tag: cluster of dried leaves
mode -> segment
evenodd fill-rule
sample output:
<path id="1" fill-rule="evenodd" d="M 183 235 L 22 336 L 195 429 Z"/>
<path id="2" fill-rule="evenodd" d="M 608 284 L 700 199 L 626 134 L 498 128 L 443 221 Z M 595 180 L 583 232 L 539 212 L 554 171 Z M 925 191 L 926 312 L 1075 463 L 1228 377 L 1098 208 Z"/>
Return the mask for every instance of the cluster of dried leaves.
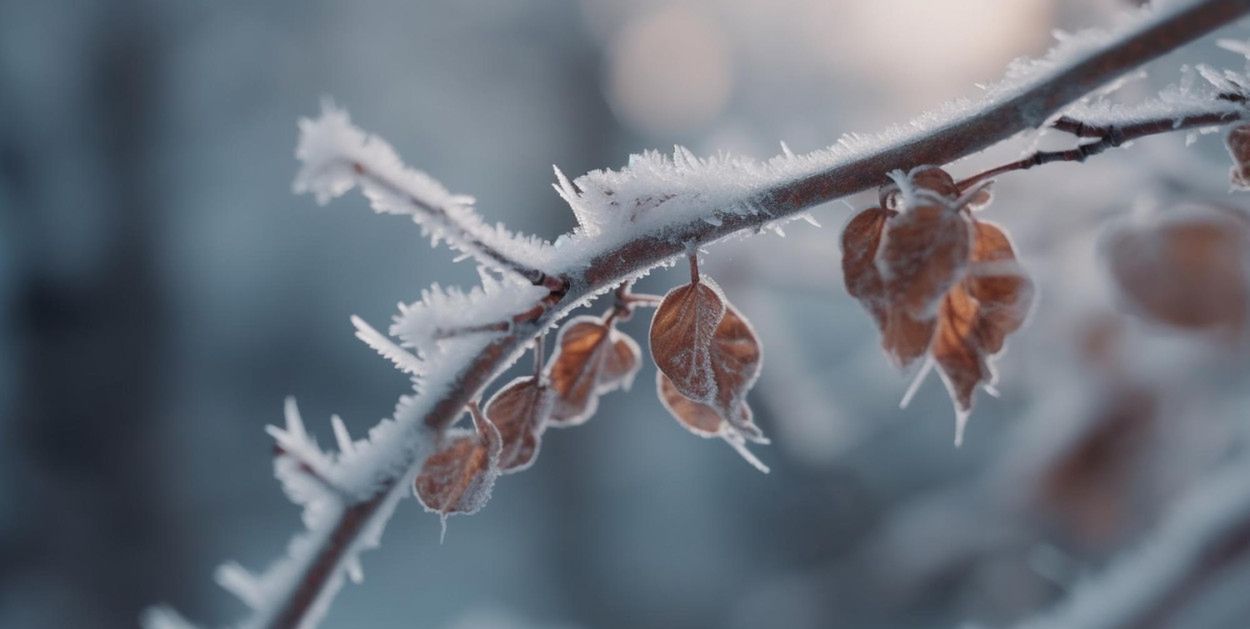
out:
<path id="1" fill-rule="evenodd" d="M 926 368 L 936 366 L 949 390 L 959 416 L 955 443 L 961 443 L 963 426 L 972 407 L 976 386 L 991 387 L 995 379 L 991 359 L 1002 350 L 1007 336 L 1022 326 L 1031 308 L 1034 292 L 1033 283 L 1017 262 L 1009 237 L 999 226 L 977 219 L 972 212 L 988 204 L 991 199 L 984 185 L 963 193 L 948 173 L 937 167 L 925 166 L 895 177 L 895 183 L 880 190 L 880 206 L 867 209 L 854 216 L 842 233 L 843 271 L 847 291 L 869 311 L 882 334 L 882 345 L 889 359 L 904 369 L 926 355 Z"/>
<path id="2" fill-rule="evenodd" d="M 473 418 L 474 432 L 454 428 L 445 435 L 437 451 L 427 459 L 414 482 L 415 492 L 426 509 L 443 515 L 474 513 L 485 504 L 498 475 L 525 470 L 536 460 L 545 429 L 575 426 L 584 422 L 596 411 L 599 396 L 616 389 L 629 387 L 640 365 L 640 350 L 635 342 L 614 327 L 621 311 L 614 310 L 603 317 L 578 317 L 566 322 L 556 341 L 556 353 L 545 367 L 538 358 L 535 374 L 517 378 L 500 389 L 480 412 L 474 403 L 467 408 Z"/>
<path id="3" fill-rule="evenodd" d="M 761 354 L 758 339 L 745 318 L 728 304 L 719 288 L 697 274 L 691 284 L 676 288 L 662 299 L 629 295 L 621 289 L 615 307 L 602 317 L 580 316 L 565 322 L 556 339 L 554 357 L 544 366 L 541 340 L 535 345 L 536 367 L 535 374 L 518 378 L 501 388 L 480 411 L 476 403 L 468 405 L 474 430 L 452 429 L 443 438 L 438 450 L 427 459 L 414 481 L 415 492 L 426 509 L 444 516 L 474 513 L 484 505 L 498 476 L 528 468 L 536 459 L 545 429 L 577 426 L 587 421 L 597 409 L 601 395 L 630 386 L 641 364 L 639 344 L 616 328 L 616 323 L 628 319 L 637 305 L 659 303 L 651 326 L 651 353 L 658 367 L 657 388 L 662 403 L 685 428 L 700 436 L 723 438 L 759 469 L 768 471 L 745 447 L 746 442 L 768 443 L 754 423 L 745 396 L 760 374 Z"/>

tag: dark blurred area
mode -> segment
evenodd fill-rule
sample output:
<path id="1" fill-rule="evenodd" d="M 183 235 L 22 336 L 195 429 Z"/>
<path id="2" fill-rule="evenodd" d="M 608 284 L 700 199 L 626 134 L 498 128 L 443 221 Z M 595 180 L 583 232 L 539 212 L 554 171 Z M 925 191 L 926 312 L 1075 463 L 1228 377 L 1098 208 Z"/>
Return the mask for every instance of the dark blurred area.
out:
<path id="1" fill-rule="evenodd" d="M 133 627 L 144 607 L 165 601 L 212 625 L 229 623 L 243 608 L 212 582 L 213 567 L 230 558 L 258 570 L 281 553 L 300 517 L 273 480 L 266 424 L 279 422 L 283 397 L 293 395 L 326 444 L 333 412 L 358 436 L 391 411 L 408 380 L 352 337 L 351 313 L 380 325 L 429 283 L 472 285 L 475 269 L 427 243 L 402 217 L 372 216 L 357 196 L 322 208 L 290 192 L 297 121 L 330 96 L 361 126 L 389 139 L 409 164 L 476 198 L 486 218 L 551 239 L 573 228 L 573 216 L 550 188 L 552 163 L 571 174 L 624 164 L 628 153 L 680 143 L 703 155 L 725 150 L 763 158 L 778 152 L 778 140 L 801 152 L 909 118 L 998 78 L 1012 57 L 1044 53 L 1052 29 L 1107 25 L 1127 2 L 1054 0 L 644 2 L 545 0 L 472 2 L 0 1 L 0 340 L 0 627 Z M 682 432 L 655 401 L 649 364 L 631 393 L 613 394 L 587 426 L 551 437 L 532 471 L 502 480 L 482 514 L 452 520 L 440 546 L 438 519 L 402 502 L 379 551 L 364 554 L 365 582 L 342 591 L 325 627 L 896 627 L 1012 624 L 1048 606 L 1150 532 L 1175 499 L 1247 437 L 1246 352 L 1129 321 L 1099 279 L 1094 242 L 1099 221 L 1141 200 L 1224 195 L 1226 166 L 1214 137 L 1183 150 L 1181 138 L 1160 138 L 1081 167 L 1061 165 L 1002 182 L 998 213 L 1042 287 L 1042 304 L 1000 364 L 1002 398 L 979 401 L 964 447 L 953 449 L 950 403 L 934 377 L 905 412 L 896 408 L 907 383 L 880 355 L 870 319 L 841 291 L 836 230 L 849 214 L 841 203 L 815 212 L 824 229 L 790 226 L 786 242 L 769 236 L 714 247 L 708 267 L 765 340 L 765 373 L 752 403 L 775 445 L 761 453 L 774 472 L 761 476 L 725 447 Z M 1179 62 L 1237 61 L 1205 42 L 1176 55 L 1125 91 L 1139 95 L 1176 80 Z M 1220 627 L 1247 611 L 1226 586 L 1177 626 Z M 662 293 L 683 271 L 664 270 L 642 281 L 642 289 Z M 1018 154 L 1023 141 L 960 168 Z M 644 338 L 646 316 L 625 327 Z M 1245 565 L 1228 582 L 1247 583 Z"/>

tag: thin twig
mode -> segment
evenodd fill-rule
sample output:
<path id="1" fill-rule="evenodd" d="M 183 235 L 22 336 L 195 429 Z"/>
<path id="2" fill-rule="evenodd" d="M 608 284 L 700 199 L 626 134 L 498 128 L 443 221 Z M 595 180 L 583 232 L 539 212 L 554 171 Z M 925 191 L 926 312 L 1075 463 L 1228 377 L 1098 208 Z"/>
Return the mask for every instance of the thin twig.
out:
<path id="1" fill-rule="evenodd" d="M 973 175 L 957 183 L 960 190 L 966 190 L 980 182 L 1007 172 L 1026 170 L 1041 165 L 1056 162 L 1081 162 L 1090 157 L 1137 139 L 1153 135 L 1195 128 L 1216 126 L 1246 119 L 1250 111 L 1239 110 L 1235 111 L 1202 112 L 1179 117 L 1167 117 L 1123 125 L 1090 125 L 1070 117 L 1061 117 L 1050 126 L 1081 138 L 1097 138 L 1097 140 L 1079 144 L 1073 149 L 1054 151 L 1038 151 L 1022 159 L 998 166 Z"/>

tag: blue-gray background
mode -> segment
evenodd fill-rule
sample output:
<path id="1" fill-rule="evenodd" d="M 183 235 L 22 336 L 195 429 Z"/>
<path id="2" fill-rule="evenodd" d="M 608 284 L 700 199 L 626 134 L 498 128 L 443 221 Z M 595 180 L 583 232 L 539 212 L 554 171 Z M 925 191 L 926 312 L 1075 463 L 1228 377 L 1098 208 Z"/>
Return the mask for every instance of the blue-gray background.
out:
<path id="1" fill-rule="evenodd" d="M 5 0 L 0 7 L 0 627 L 128 627 L 146 605 L 168 601 L 192 617 L 221 624 L 241 614 L 241 606 L 211 582 L 212 567 L 231 557 L 257 570 L 280 553 L 299 518 L 271 477 L 271 448 L 262 426 L 280 421 L 282 398 L 290 393 L 328 444 L 328 415 L 338 412 L 357 436 L 390 411 L 407 380 L 353 338 L 347 317 L 355 313 L 379 326 L 430 282 L 470 285 L 474 269 L 427 245 L 402 218 L 371 216 L 355 195 L 324 208 L 290 193 L 297 122 L 327 95 L 454 191 L 473 194 L 487 217 L 551 239 L 572 227 L 572 215 L 550 188 L 552 163 L 570 174 L 622 165 L 630 152 L 682 143 L 705 155 L 723 149 L 766 158 L 785 140 L 794 151 L 817 149 L 847 131 L 870 131 L 914 115 L 998 77 L 1010 58 L 1046 51 L 1051 29 L 1107 24 L 1129 2 L 1080 0 L 696 1 L 250 2 Z M 935 377 L 906 412 L 895 403 L 909 381 L 886 366 L 868 317 L 841 291 L 836 240 L 848 208 L 838 203 L 815 213 L 823 229 L 794 224 L 786 241 L 769 236 L 712 248 L 709 267 L 764 337 L 767 372 L 753 399 L 761 425 L 777 442 L 759 454 L 774 470 L 764 477 L 720 445 L 682 432 L 653 398 L 649 365 L 631 393 L 611 395 L 588 426 L 551 434 L 534 469 L 502 480 L 482 514 L 453 520 L 441 546 L 438 519 L 402 502 L 379 550 L 364 556 L 366 583 L 344 589 L 325 622 L 327 627 L 699 627 L 952 626 L 965 619 L 998 624 L 1023 618 L 1063 595 L 1072 574 L 1091 572 L 1147 529 L 1184 481 L 1160 481 L 1132 516 L 1088 536 L 1038 524 L 1027 480 L 1003 489 L 991 482 L 1028 450 L 1013 431 L 1038 419 L 1038 400 L 1079 395 L 1040 382 L 1072 359 L 1053 346 L 1097 316 L 1045 304 L 1002 363 L 1004 398 L 982 398 L 963 449 L 951 448 L 952 411 Z M 1090 239 L 1071 238 L 1131 196 L 1123 187 L 1184 149 L 1176 139 L 1084 169 L 1064 165 L 1001 185 L 999 205 L 1052 305 L 1095 274 Z M 1191 153 L 1213 159 L 1209 190 L 1223 194 L 1219 142 L 1205 139 Z M 642 284 L 657 293 L 679 279 L 665 270 Z M 1220 374 L 1244 374 L 1245 360 L 1220 358 Z M 1208 45 L 1184 58 L 1230 60 Z M 1182 463 L 1201 468 L 1205 441 Z M 1176 80 L 1175 60 L 1150 81 Z M 626 327 L 642 339 L 646 316 Z"/>

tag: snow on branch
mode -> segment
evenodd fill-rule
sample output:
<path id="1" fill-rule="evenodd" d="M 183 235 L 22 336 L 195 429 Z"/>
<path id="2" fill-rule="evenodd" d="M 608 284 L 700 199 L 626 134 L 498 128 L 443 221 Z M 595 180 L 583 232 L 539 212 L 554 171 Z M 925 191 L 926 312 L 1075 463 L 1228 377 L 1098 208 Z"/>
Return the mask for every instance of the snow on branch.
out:
<path id="1" fill-rule="evenodd" d="M 517 273 L 533 284 L 543 284 L 548 275 L 528 261 L 541 261 L 546 257 L 547 243 L 535 237 L 514 234 L 501 225 L 488 226 L 473 209 L 474 197 L 452 193 L 426 173 L 406 167 L 387 142 L 352 125 L 348 114 L 327 101 L 323 104 L 321 116 L 314 119 L 306 118 L 299 120 L 300 136 L 295 155 L 303 164 L 292 186 L 296 193 L 312 193 L 322 205 L 358 186 L 377 212 L 412 216 L 435 245 L 442 241 L 496 269 Z"/>
<path id="2" fill-rule="evenodd" d="M 302 120 L 297 156 L 303 164 L 293 187 L 325 202 L 358 185 L 378 212 L 408 214 L 437 241 L 443 240 L 505 275 L 505 280 L 483 274 L 482 286 L 466 293 L 434 287 L 416 304 L 404 306 L 391 329 L 398 345 L 361 321 L 356 323 L 359 337 L 419 380 L 417 395 L 401 397 L 393 417 L 377 424 L 365 439 L 354 440 L 336 424 L 337 452 L 324 452 L 308 436 L 291 404 L 285 429 L 271 428 L 280 450 L 274 468 L 292 498 L 303 505 L 306 530 L 293 539 L 285 556 L 256 576 L 231 563 L 218 577 L 254 610 L 237 627 L 291 628 L 315 626 L 346 576 L 360 577 L 358 552 L 375 545 L 398 499 L 407 492 L 418 469 L 472 402 L 544 331 L 585 302 L 702 244 L 803 216 L 810 207 L 886 183 L 887 173 L 926 164 L 946 164 L 1044 123 L 1060 109 L 1118 76 L 1249 12 L 1250 0 L 1207 0 L 1142 14 L 1114 34 L 1085 33 L 1067 38 L 1040 62 L 1015 64 L 1004 82 L 988 90 L 979 102 L 962 101 L 878 136 L 846 136 L 834 147 L 799 157 L 788 152 L 764 162 L 722 155 L 703 160 L 678 147 L 671 158 L 654 152 L 632 157 L 625 169 L 594 171 L 571 182 L 559 174 L 557 188 L 576 213 L 580 228 L 550 245 L 486 225 L 473 210 L 471 198 L 452 194 L 426 174 L 405 167 L 389 144 L 356 128 L 342 110 L 327 105 L 319 118 Z M 188 625 L 173 612 L 160 608 L 145 615 L 147 626 L 183 629 Z"/>
<path id="3" fill-rule="evenodd" d="M 1168 618 L 1182 609 L 1215 574 L 1225 569 L 1250 562 L 1250 458 L 1233 463 L 1199 484 L 1190 494 L 1178 502 L 1162 525 L 1132 554 L 1125 556 L 1099 576 L 1081 585 L 1071 597 L 1040 617 L 1023 623 L 1018 629 L 1107 629 L 1127 627 L 1168 626 Z"/>
<path id="4" fill-rule="evenodd" d="M 404 346 L 418 350 L 424 356 L 446 346 L 452 341 L 462 336 L 481 334 L 505 334 L 511 331 L 513 324 L 536 318 L 538 313 L 530 311 L 548 294 L 543 287 L 495 279 L 483 273 L 481 285 L 467 292 L 454 287 L 444 288 L 436 284 L 423 292 L 421 300 L 407 305 L 400 304 L 400 311 L 390 329 L 390 334 L 401 339 Z"/>

